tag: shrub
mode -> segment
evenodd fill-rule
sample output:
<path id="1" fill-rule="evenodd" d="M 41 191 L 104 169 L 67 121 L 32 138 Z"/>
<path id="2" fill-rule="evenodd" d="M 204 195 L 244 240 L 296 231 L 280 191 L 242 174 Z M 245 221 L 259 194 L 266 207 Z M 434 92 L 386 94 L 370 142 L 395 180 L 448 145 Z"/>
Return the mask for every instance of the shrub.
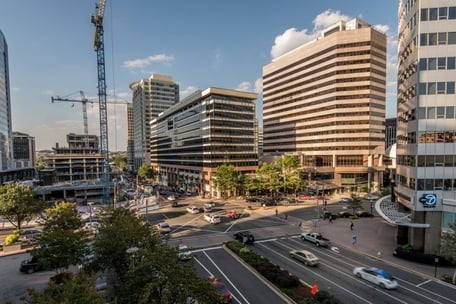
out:
<path id="1" fill-rule="evenodd" d="M 315 295 L 315 299 L 318 303 L 329 304 L 342 304 L 342 302 L 340 301 L 331 294 L 328 292 L 323 290 L 321 291 L 320 291 Z"/>
<path id="2" fill-rule="evenodd" d="M 20 234 L 18 230 L 15 230 L 12 234 L 8 235 L 5 239 L 5 245 L 9 245 L 14 243 L 18 241 L 20 236 Z"/>

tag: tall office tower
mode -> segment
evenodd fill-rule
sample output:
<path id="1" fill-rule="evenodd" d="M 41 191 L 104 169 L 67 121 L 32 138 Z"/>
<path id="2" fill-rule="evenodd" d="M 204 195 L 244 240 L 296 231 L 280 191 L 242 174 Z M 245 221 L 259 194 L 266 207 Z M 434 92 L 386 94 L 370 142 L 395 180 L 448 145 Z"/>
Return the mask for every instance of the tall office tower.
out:
<path id="1" fill-rule="evenodd" d="M 246 174 L 253 174 L 258 167 L 258 156 L 257 125 L 255 115 L 255 105 L 254 100 L 259 96 L 255 93 L 211 87 L 203 91 L 197 91 L 170 108 L 152 121 L 152 142 L 151 165 L 160 173 L 160 179 L 164 185 L 178 187 L 187 191 L 210 195 L 219 198 L 221 194 L 213 184 L 213 178 L 218 166 L 228 164 L 235 166 L 238 172 Z"/>
<path id="2" fill-rule="evenodd" d="M 14 169 L 13 154 L 12 143 L 13 145 L 12 134 L 11 106 L 10 95 L 9 70 L 8 65 L 8 47 L 2 31 L 0 31 L 0 172 L 3 171 Z M 2 181 L 0 177 L 0 185 Z"/>
<path id="3" fill-rule="evenodd" d="M 173 81 L 171 77 L 157 74 L 152 74 L 149 78 L 145 78 L 130 84 L 130 89 L 132 90 L 134 146 L 134 169 L 135 171 L 144 163 L 150 164 L 150 124 L 151 120 L 157 117 L 162 112 L 179 101 L 179 85 Z"/>
<path id="4" fill-rule="evenodd" d="M 396 143 L 396 135 L 397 123 L 397 119 L 395 118 L 388 118 L 387 120 L 386 118 L 386 122 L 385 131 L 386 129 L 385 136 L 385 149 L 389 148 L 391 146 L 395 143 Z"/>
<path id="5" fill-rule="evenodd" d="M 133 106 L 131 103 L 127 104 L 127 162 L 128 168 L 129 170 L 133 170 L 134 166 L 134 130 L 133 121 L 134 123 L 133 114 Z"/>
<path id="6" fill-rule="evenodd" d="M 382 184 L 383 174 L 382 156 L 384 151 L 386 76 L 386 35 L 359 19 L 354 19 L 346 22 L 342 21 L 323 31 L 320 37 L 277 58 L 263 68 L 263 141 L 264 155 L 294 154 L 300 157 L 303 170 L 308 176 L 309 187 L 318 184 L 331 192 L 342 191 L 376 190 Z"/>
<path id="7" fill-rule="evenodd" d="M 439 248 L 442 230 L 447 229 L 449 224 L 456 222 L 456 148 L 455 89 L 456 73 L 455 69 L 456 49 L 456 0 L 437 1 L 427 0 L 401 0 L 399 6 L 398 94 L 397 117 L 397 162 L 395 198 L 400 210 L 409 211 L 411 215 L 410 221 L 398 227 L 398 238 L 404 243 L 410 243 L 415 249 L 421 249 L 426 253 L 435 253 Z"/>
<path id="8" fill-rule="evenodd" d="M 13 140 L 13 156 L 15 160 L 17 168 L 35 167 L 36 160 L 35 153 L 36 153 L 35 146 L 35 138 L 27 134 L 19 132 L 12 132 Z"/>

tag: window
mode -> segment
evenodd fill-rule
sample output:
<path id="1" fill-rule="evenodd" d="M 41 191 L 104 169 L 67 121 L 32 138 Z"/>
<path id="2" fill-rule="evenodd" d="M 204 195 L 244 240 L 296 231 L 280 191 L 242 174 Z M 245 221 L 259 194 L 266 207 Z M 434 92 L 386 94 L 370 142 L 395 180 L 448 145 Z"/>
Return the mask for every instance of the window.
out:
<path id="1" fill-rule="evenodd" d="M 445 88 L 446 83 L 444 82 L 438 82 L 437 85 L 437 94 L 444 94 L 446 93 Z M 442 116 L 441 118 L 443 118 Z"/>
<path id="2" fill-rule="evenodd" d="M 425 165 L 425 156 L 423 155 L 419 155 L 418 158 L 417 166 L 420 167 L 424 167 Z"/>
<path id="3" fill-rule="evenodd" d="M 448 14 L 449 12 L 448 16 L 448 19 L 456 19 L 456 7 L 449 7 Z"/>
<path id="4" fill-rule="evenodd" d="M 447 33 L 445 32 L 440 32 L 442 33 L 438 33 L 438 43 L 439 45 L 443 45 L 447 44 Z"/>
<path id="5" fill-rule="evenodd" d="M 418 119 L 425 119 L 426 117 L 426 108 L 422 107 L 421 107 L 417 109 L 417 115 Z"/>
<path id="6" fill-rule="evenodd" d="M 434 167 L 435 165 L 435 156 L 433 155 L 426 155 L 425 158 L 426 156 L 425 166 L 428 167 Z"/>
<path id="7" fill-rule="evenodd" d="M 426 87 L 426 83 L 419 83 L 419 85 L 418 89 L 419 95 L 425 95 L 427 94 Z"/>
<path id="8" fill-rule="evenodd" d="M 420 46 L 426 46 L 427 44 L 427 35 L 426 33 L 422 33 L 421 35 L 420 33 Z"/>
<path id="9" fill-rule="evenodd" d="M 427 94 L 430 95 L 435 95 L 436 93 L 436 83 L 434 82 L 431 82 L 427 83 Z"/>
<path id="10" fill-rule="evenodd" d="M 455 69 L 455 67 L 456 57 L 448 57 L 447 60 L 447 69 Z"/>
<path id="11" fill-rule="evenodd" d="M 446 69 L 446 57 L 439 57 L 438 60 L 438 69 L 441 70 Z"/>
<path id="12" fill-rule="evenodd" d="M 435 119 L 435 107 L 428 107 L 427 110 L 427 119 Z"/>
<path id="13" fill-rule="evenodd" d="M 429 20 L 437 20 L 437 15 L 438 13 L 437 8 L 430 8 L 429 11 Z"/>
<path id="14" fill-rule="evenodd" d="M 429 58 L 428 61 L 428 70 L 436 70 L 437 60 L 436 58 Z"/>
<path id="15" fill-rule="evenodd" d="M 437 33 L 429 33 L 429 39 L 428 44 L 431 45 L 437 45 L 437 35 L 438 37 Z"/>
<path id="16" fill-rule="evenodd" d="M 443 20 L 447 19 L 447 7 L 440 7 L 439 10 L 439 20 Z"/>
<path id="17" fill-rule="evenodd" d="M 437 107 L 437 118 L 445 118 L 445 107 Z"/>
<path id="18" fill-rule="evenodd" d="M 428 9 L 426 8 L 422 9 L 421 10 L 421 21 L 427 21 L 428 19 Z"/>
<path id="19" fill-rule="evenodd" d="M 433 179 L 425 179 L 425 189 L 423 190 L 432 191 L 434 190 L 434 184 Z"/>
<path id="20" fill-rule="evenodd" d="M 448 35 L 448 43 L 449 45 L 456 44 L 456 32 L 449 32 Z"/>
<path id="21" fill-rule="evenodd" d="M 427 59 L 425 58 L 421 58 L 420 61 L 419 66 L 419 70 L 423 71 L 427 70 Z"/>
<path id="22" fill-rule="evenodd" d="M 447 82 L 447 89 L 446 93 L 449 94 L 454 94 L 455 92 L 455 82 Z"/>
<path id="23" fill-rule="evenodd" d="M 453 160 L 454 156 L 452 155 L 445 155 L 445 167 L 453 167 Z"/>
<path id="24" fill-rule="evenodd" d="M 449 106 L 447 107 L 446 108 L 446 118 L 452 118 L 450 119 L 454 118 L 454 106 Z"/>

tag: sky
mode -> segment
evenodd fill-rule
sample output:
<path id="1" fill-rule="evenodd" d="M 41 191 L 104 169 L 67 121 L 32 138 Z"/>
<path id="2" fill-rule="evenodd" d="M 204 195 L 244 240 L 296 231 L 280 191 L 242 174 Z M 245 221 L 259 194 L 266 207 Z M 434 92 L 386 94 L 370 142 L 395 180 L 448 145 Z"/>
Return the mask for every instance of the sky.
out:
<path id="1" fill-rule="evenodd" d="M 104 17 L 105 65 L 108 100 L 131 101 L 130 83 L 149 77 L 153 73 L 171 76 L 180 86 L 180 99 L 199 89 L 214 87 L 252 91 L 260 94 L 257 103 L 257 116 L 262 126 L 262 68 L 275 58 L 313 39 L 324 29 L 340 21 L 358 17 L 387 34 L 388 45 L 386 118 L 396 117 L 397 15 L 399 0 L 370 1 L 362 0 L 249 0 L 165 0 L 107 0 Z M 0 0 L 0 30 L 5 35 L 8 46 L 13 131 L 23 132 L 35 137 L 37 150 L 48 150 L 57 145 L 66 147 L 66 133 L 83 134 L 82 102 L 51 102 L 51 96 L 81 101 L 80 90 L 92 103 L 87 104 L 89 134 L 99 135 L 99 124 L 96 53 L 93 48 L 95 27 L 90 21 L 90 15 L 96 14 L 96 0 Z M 126 151 L 127 141 L 126 104 L 108 104 L 108 139 L 110 151 Z"/>

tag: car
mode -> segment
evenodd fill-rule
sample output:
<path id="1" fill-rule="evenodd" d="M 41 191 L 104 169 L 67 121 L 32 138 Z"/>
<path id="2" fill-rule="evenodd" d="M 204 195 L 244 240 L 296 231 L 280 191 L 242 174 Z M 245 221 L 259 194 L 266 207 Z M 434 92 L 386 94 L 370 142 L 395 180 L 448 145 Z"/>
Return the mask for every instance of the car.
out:
<path id="1" fill-rule="evenodd" d="M 42 234 L 42 230 L 41 229 L 33 228 L 30 228 L 22 230 L 20 232 L 19 240 L 23 242 L 30 242 L 28 243 L 35 241 L 37 237 L 38 237 Z"/>
<path id="2" fill-rule="evenodd" d="M 359 217 L 373 217 L 374 215 L 367 211 L 363 211 L 359 210 L 361 211 L 356 211 L 355 215 Z"/>
<path id="3" fill-rule="evenodd" d="M 39 262 L 38 258 L 33 256 L 30 258 L 22 261 L 20 265 L 20 272 L 28 274 L 34 273 L 35 272 L 44 270 L 44 268 L 42 264 L 40 263 Z"/>
<path id="4" fill-rule="evenodd" d="M 227 217 L 231 218 L 232 219 L 237 219 L 241 217 L 241 214 L 239 213 L 235 210 L 232 210 L 227 213 Z"/>
<path id="5" fill-rule="evenodd" d="M 216 224 L 221 223 L 221 217 L 218 215 L 209 214 L 205 214 L 204 217 L 205 220 L 212 224 Z"/>
<path id="6" fill-rule="evenodd" d="M 165 222 L 162 222 L 155 225 L 155 226 L 158 232 L 162 234 L 166 234 L 171 232 L 171 228 L 169 224 Z"/>
<path id="7" fill-rule="evenodd" d="M 233 298 L 232 294 L 227 288 L 223 282 L 223 281 L 218 278 L 214 276 L 210 276 L 209 275 L 208 280 L 211 286 L 213 286 L 219 295 L 220 297 L 220 303 L 231 303 Z"/>
<path id="8" fill-rule="evenodd" d="M 352 216 L 353 216 L 353 214 L 347 211 L 341 211 L 339 212 L 338 212 L 337 216 L 343 218 L 348 218 Z"/>
<path id="9" fill-rule="evenodd" d="M 243 243 L 244 244 L 253 244 L 255 240 L 254 236 L 251 232 L 247 231 L 239 231 L 241 232 L 236 232 L 233 236 L 234 239 L 239 241 Z"/>
<path id="10" fill-rule="evenodd" d="M 320 260 L 320 259 L 311 252 L 306 250 L 292 250 L 289 252 L 289 256 L 294 259 L 298 260 L 302 262 L 306 265 L 315 266 L 319 264 Z"/>
<path id="11" fill-rule="evenodd" d="M 213 205 L 209 203 L 205 204 L 204 203 L 203 207 L 200 208 L 200 211 L 203 212 L 211 212 L 213 207 Z"/>
<path id="12" fill-rule="evenodd" d="M 178 203 L 177 200 L 173 200 L 175 201 L 172 201 L 171 206 L 174 207 L 178 207 Z"/>
<path id="13" fill-rule="evenodd" d="M 186 208 L 187 212 L 194 214 L 200 213 L 200 209 L 198 207 L 194 206 L 190 206 Z"/>
<path id="14" fill-rule="evenodd" d="M 336 202 L 339 203 L 343 203 L 344 204 L 349 203 L 350 199 L 348 198 L 341 198 Z"/>
<path id="15" fill-rule="evenodd" d="M 181 244 L 178 247 L 178 256 L 179 260 L 183 261 L 187 261 L 192 259 L 193 257 L 193 255 L 191 251 L 189 251 L 189 249 L 187 245 Z"/>
<path id="16" fill-rule="evenodd" d="M 357 267 L 353 269 L 353 274 L 359 278 L 366 280 L 375 284 L 385 289 L 394 289 L 398 287 L 398 283 L 396 279 L 389 273 L 382 269 L 371 267 Z"/>

